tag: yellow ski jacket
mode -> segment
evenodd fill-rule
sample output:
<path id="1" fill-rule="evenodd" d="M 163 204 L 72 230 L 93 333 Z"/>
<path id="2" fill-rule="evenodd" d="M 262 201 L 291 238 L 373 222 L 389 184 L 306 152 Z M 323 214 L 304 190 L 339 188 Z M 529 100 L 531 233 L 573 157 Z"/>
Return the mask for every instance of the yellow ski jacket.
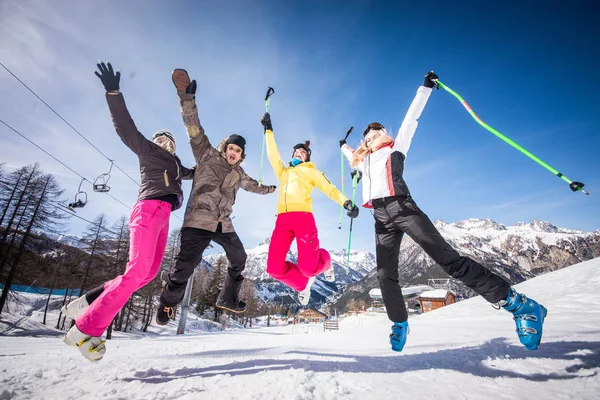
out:
<path id="1" fill-rule="evenodd" d="M 287 166 L 282 162 L 275 140 L 273 132 L 270 129 L 265 132 L 266 137 L 267 151 L 269 160 L 279 181 L 278 213 L 293 212 L 312 212 L 312 204 L 311 191 L 316 187 L 331 199 L 342 206 L 349 199 L 333 185 L 322 172 L 317 169 L 312 162 L 303 162 L 295 167 Z"/>

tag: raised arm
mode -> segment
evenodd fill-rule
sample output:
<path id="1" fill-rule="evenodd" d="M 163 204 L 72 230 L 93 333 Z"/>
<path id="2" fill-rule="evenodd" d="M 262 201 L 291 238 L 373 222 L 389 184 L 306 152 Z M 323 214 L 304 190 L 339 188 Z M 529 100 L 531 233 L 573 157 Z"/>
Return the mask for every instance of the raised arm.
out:
<path id="1" fill-rule="evenodd" d="M 200 162 L 214 150 L 200 123 L 195 100 L 195 94 L 197 85 L 195 80 L 191 81 L 187 72 L 182 69 L 175 69 L 172 74 L 172 79 L 177 91 L 183 121 L 189 138 L 192 151 L 197 163 Z"/>
<path id="2" fill-rule="evenodd" d="M 268 158 L 271 165 L 275 173 L 277 178 L 279 178 L 285 169 L 285 166 L 281 160 L 280 154 L 275 141 L 270 115 L 266 112 L 261 120 L 261 122 L 265 130 L 267 151 Z"/>
<path id="3" fill-rule="evenodd" d="M 432 72 L 428 72 L 425 77 L 424 85 L 419 88 L 415 97 L 404 119 L 400 128 L 394 144 L 394 149 L 400 151 L 406 156 L 411 144 L 411 142 L 418 125 L 418 120 L 430 96 L 433 87 L 437 87 L 437 75 Z"/>
<path id="4" fill-rule="evenodd" d="M 341 141 L 340 142 L 340 147 L 343 154 L 348 160 L 352 166 L 352 162 L 355 151 L 348 145 L 347 145 L 345 140 Z M 362 160 L 355 166 L 352 167 L 359 170 L 364 173 L 363 168 L 364 164 Z"/>
<path id="5" fill-rule="evenodd" d="M 139 155 L 148 152 L 152 149 L 152 145 L 150 141 L 143 136 L 138 130 L 129 113 L 123 97 L 119 90 L 120 76 L 119 70 L 115 73 L 111 64 L 101 62 L 97 64 L 99 71 L 95 72 L 96 76 L 100 79 L 106 91 L 106 99 L 111 115 L 116 132 L 126 146 Z"/>

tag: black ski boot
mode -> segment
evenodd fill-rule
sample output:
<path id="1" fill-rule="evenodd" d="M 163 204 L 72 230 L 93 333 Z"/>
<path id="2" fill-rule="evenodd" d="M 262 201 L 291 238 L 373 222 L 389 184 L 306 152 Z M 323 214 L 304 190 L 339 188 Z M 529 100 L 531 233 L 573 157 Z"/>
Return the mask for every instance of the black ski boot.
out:
<path id="1" fill-rule="evenodd" d="M 160 300 L 157 312 L 156 319 L 156 323 L 159 325 L 167 325 L 169 321 L 170 320 L 174 318 L 175 312 L 175 307 L 171 306 L 168 306 L 162 303 L 162 299 Z"/>
<path id="2" fill-rule="evenodd" d="M 219 298 L 216 303 L 216 307 L 223 309 L 236 313 L 241 313 L 245 312 L 246 308 L 246 304 L 245 302 L 240 300 L 236 301 L 232 300 L 225 300 L 221 298 Z"/>
<path id="3" fill-rule="evenodd" d="M 245 312 L 246 308 L 246 302 L 239 300 L 239 294 L 243 280 L 243 276 L 241 280 L 234 280 L 228 273 L 227 275 L 224 284 L 218 299 L 216 303 L 216 307 L 228 310 L 235 313 L 241 313 Z"/>

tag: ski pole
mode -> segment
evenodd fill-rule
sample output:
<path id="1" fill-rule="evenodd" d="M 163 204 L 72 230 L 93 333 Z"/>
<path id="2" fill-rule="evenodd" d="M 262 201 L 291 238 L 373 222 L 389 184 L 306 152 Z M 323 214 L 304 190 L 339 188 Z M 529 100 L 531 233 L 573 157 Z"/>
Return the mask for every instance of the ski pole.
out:
<path id="1" fill-rule="evenodd" d="M 264 133 L 263 135 L 262 145 L 261 156 L 261 160 L 259 176 L 259 178 L 258 183 L 260 187 L 262 184 L 262 175 L 263 167 L 264 155 L 266 144 L 266 139 Z M 271 87 L 269 87 L 266 94 L 265 101 L 265 105 L 266 111 L 267 113 L 270 105 L 270 96 L 274 94 L 274 89 Z"/>
<path id="2" fill-rule="evenodd" d="M 356 205 L 355 204 L 355 198 L 356 188 L 361 177 L 361 172 L 357 170 L 353 170 L 351 173 L 352 179 L 352 188 L 353 186 L 352 195 L 352 206 Z M 347 255 L 346 266 L 347 264 L 347 272 L 349 271 L 350 249 L 351 248 L 352 232 L 353 222 L 354 218 L 352 218 L 350 226 L 349 235 Z"/>
<path id="3" fill-rule="evenodd" d="M 341 192 L 344 193 L 344 155 L 341 151 Z M 340 217 L 339 222 L 338 229 L 342 229 L 343 212 L 344 210 L 343 206 L 341 206 L 340 211 Z M 354 126 L 350 127 L 346 133 L 345 137 L 342 142 L 345 142 L 352 131 Z"/>
<path id="4" fill-rule="evenodd" d="M 580 191 L 587 195 L 589 195 L 588 191 L 583 190 L 584 184 L 580 182 L 572 181 L 557 170 L 550 166 L 546 163 L 512 140 L 499 132 L 481 120 L 473 111 L 463 98 L 457 93 L 438 80 L 437 83 L 445 90 L 459 100 L 464 107 L 478 124 L 505 142 L 521 152 L 569 184 L 570 189 L 573 191 Z"/>

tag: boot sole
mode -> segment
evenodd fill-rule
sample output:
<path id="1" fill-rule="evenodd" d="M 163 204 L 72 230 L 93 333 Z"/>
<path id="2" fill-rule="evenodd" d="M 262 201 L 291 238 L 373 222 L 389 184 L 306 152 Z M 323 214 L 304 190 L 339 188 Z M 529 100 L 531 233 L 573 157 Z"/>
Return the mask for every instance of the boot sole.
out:
<path id="1" fill-rule="evenodd" d="M 236 310 L 223 306 L 217 305 L 215 306 L 221 309 L 224 309 L 234 313 L 243 313 L 247 310 L 246 309 L 242 310 Z"/>
<path id="2" fill-rule="evenodd" d="M 186 93 L 186 88 L 191 82 L 188 74 L 186 70 L 182 69 L 175 69 L 172 73 L 172 80 L 176 88 L 178 93 Z"/>

